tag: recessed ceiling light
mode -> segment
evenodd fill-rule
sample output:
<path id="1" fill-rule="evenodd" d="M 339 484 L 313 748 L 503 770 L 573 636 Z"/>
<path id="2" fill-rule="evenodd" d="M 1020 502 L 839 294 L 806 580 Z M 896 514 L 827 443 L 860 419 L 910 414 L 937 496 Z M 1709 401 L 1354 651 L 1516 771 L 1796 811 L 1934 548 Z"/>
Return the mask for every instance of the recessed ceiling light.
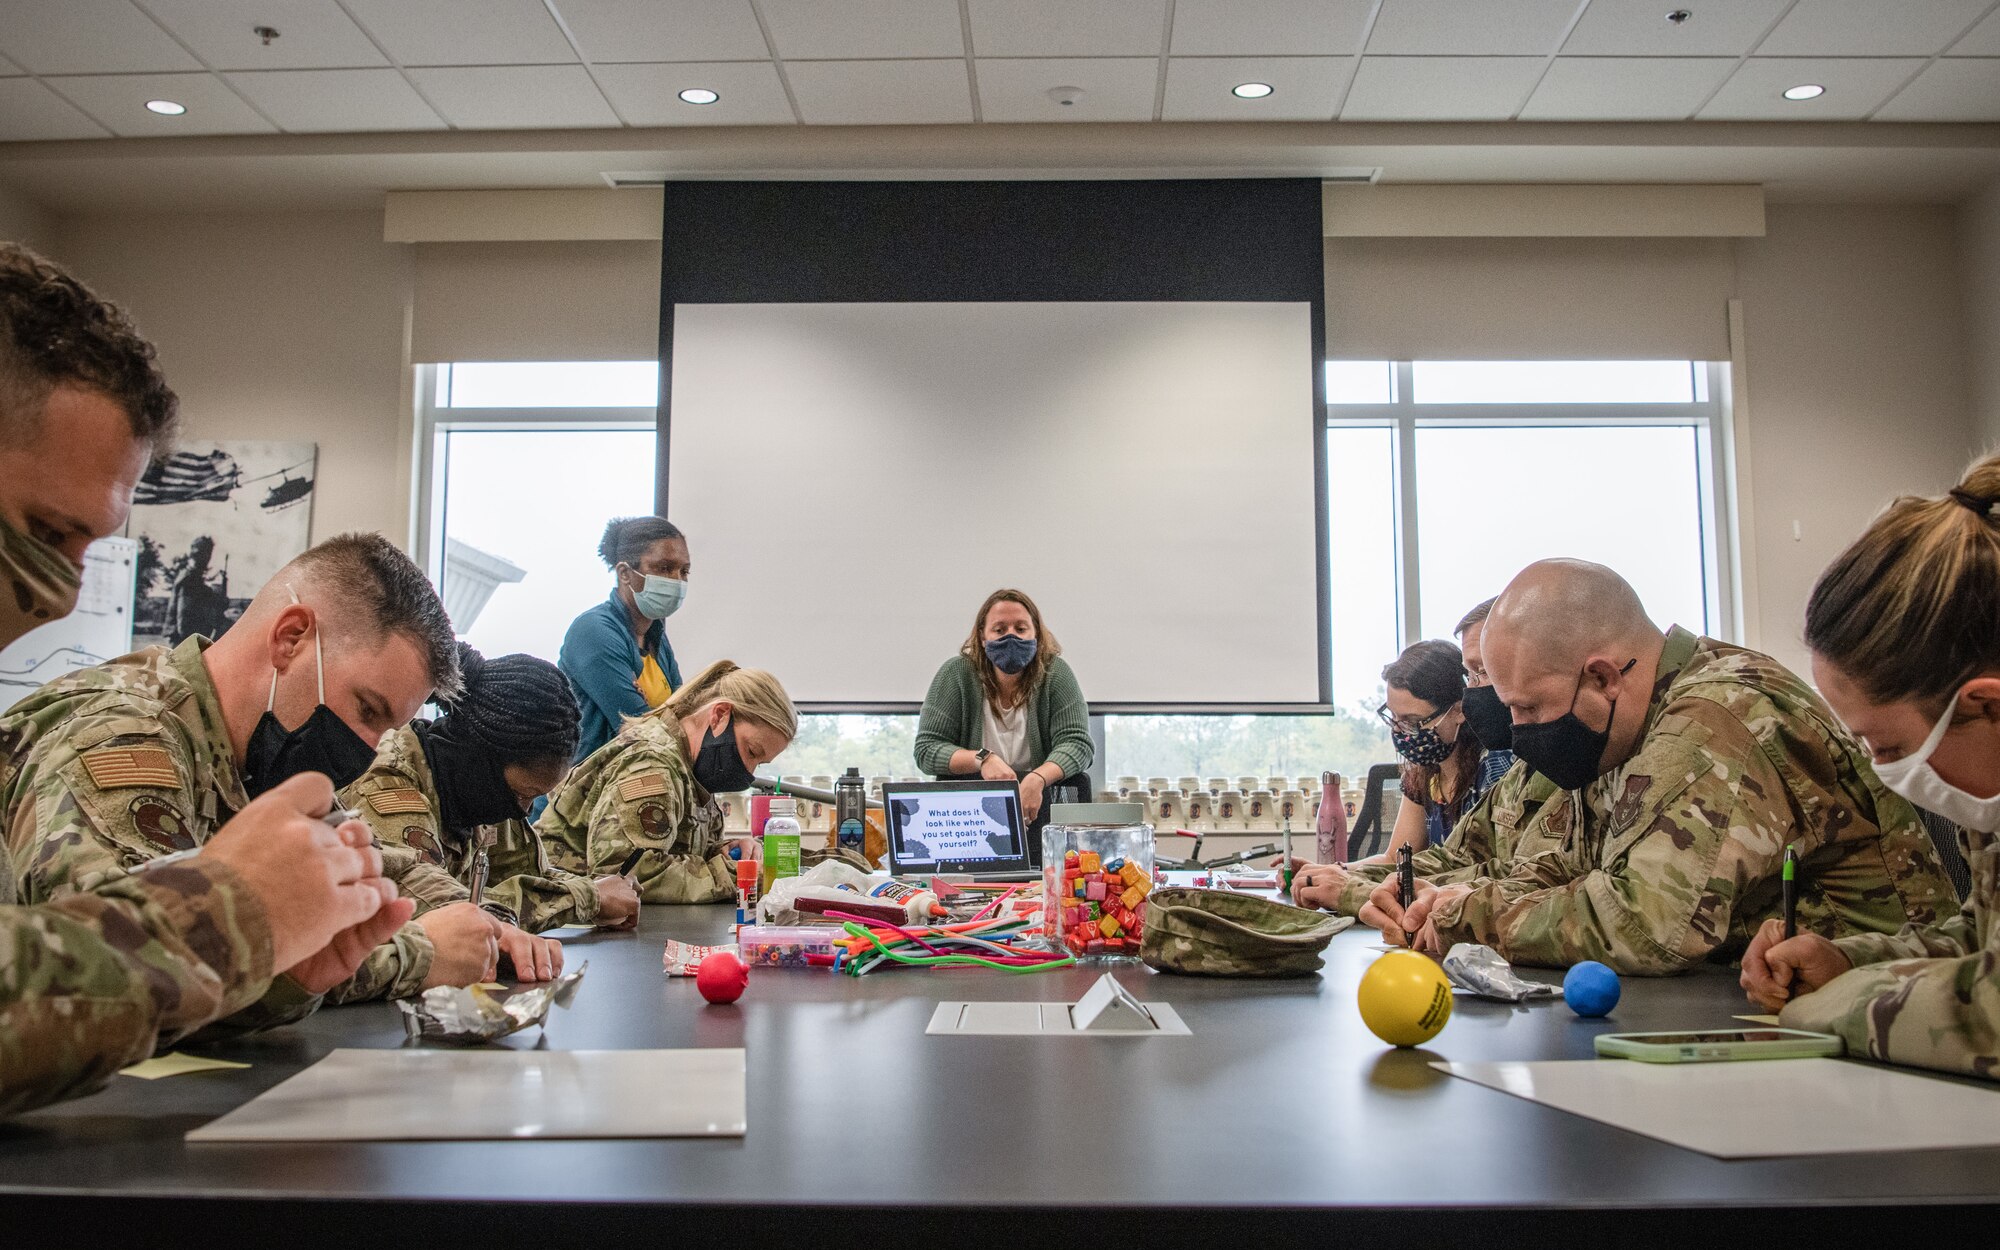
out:
<path id="1" fill-rule="evenodd" d="M 1260 82 L 1250 82 L 1237 85 L 1232 89 L 1232 93 L 1239 98 L 1252 99 L 1261 98 L 1273 94 L 1274 89 L 1271 85 Z"/>
<path id="2" fill-rule="evenodd" d="M 719 100 L 719 94 L 713 90 L 702 88 L 690 88 L 679 92 L 678 96 L 684 102 L 695 105 L 707 105 L 715 103 Z"/>
<path id="3" fill-rule="evenodd" d="M 1817 84 L 1802 84 L 1785 89 L 1782 94 L 1785 99 L 1795 101 L 1801 101 L 1818 97 L 1824 93 L 1825 88 Z"/>
<path id="4" fill-rule="evenodd" d="M 154 99 L 146 102 L 145 107 L 154 113 L 167 116 L 178 116 L 187 113 L 186 107 L 178 102 L 162 99 Z"/>

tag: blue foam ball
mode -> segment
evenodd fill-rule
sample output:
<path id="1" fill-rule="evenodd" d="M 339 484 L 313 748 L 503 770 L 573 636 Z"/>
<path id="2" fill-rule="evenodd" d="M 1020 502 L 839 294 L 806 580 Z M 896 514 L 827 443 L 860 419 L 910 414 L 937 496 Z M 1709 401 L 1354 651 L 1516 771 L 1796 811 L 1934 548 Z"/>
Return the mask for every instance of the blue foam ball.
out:
<path id="1" fill-rule="evenodd" d="M 727 856 L 732 860 L 741 860 L 743 853 L 742 847 L 737 843 L 732 842 L 727 849 Z"/>
<path id="2" fill-rule="evenodd" d="M 1605 964 L 1593 960 L 1574 965 L 1565 975 L 1563 986 L 1565 1003 L 1579 1016 L 1592 1018 L 1605 1016 L 1616 1007 L 1621 995 L 1621 985 L 1617 974 Z"/>

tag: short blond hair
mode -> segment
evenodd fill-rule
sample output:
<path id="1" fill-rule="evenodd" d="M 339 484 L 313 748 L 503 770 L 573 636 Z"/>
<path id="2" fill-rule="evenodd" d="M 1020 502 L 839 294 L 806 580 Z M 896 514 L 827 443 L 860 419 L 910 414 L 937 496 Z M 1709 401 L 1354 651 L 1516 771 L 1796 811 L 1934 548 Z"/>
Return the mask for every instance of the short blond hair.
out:
<path id="1" fill-rule="evenodd" d="M 686 719 L 719 700 L 729 702 L 737 714 L 783 735 L 788 742 L 798 734 L 798 714 L 787 692 L 773 675 L 766 670 L 742 668 L 732 661 L 722 660 L 712 664 L 673 695 L 664 706 L 667 714 L 677 719 Z"/>

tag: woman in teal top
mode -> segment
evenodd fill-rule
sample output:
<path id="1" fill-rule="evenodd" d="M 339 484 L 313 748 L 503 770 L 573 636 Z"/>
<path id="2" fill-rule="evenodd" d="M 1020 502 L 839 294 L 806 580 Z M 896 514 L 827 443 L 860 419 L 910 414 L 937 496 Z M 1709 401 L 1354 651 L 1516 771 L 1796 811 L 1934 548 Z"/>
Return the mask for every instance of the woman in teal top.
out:
<path id="1" fill-rule="evenodd" d="M 682 531 L 662 517 L 616 518 L 607 524 L 598 553 L 615 577 L 614 589 L 608 599 L 576 617 L 567 631 L 559 653 L 559 667 L 574 689 L 581 712 L 580 741 L 570 764 L 579 763 L 616 735 L 627 718 L 638 717 L 664 704 L 683 682 L 663 623 L 684 601 L 691 567 L 687 541 Z"/>
<path id="2" fill-rule="evenodd" d="M 1002 588 L 987 598 L 961 651 L 940 668 L 924 701 L 914 753 L 919 768 L 943 779 L 1019 780 L 1024 817 L 1036 832 L 1046 823 L 1046 797 L 1056 787 L 1069 786 L 1083 799 L 1091 793 L 1087 772 L 1095 756 L 1088 726 L 1088 705 L 1055 637 L 1049 633 L 1034 602 L 1022 591 Z M 1038 838 L 1030 838 L 1031 849 L 1039 850 Z"/>

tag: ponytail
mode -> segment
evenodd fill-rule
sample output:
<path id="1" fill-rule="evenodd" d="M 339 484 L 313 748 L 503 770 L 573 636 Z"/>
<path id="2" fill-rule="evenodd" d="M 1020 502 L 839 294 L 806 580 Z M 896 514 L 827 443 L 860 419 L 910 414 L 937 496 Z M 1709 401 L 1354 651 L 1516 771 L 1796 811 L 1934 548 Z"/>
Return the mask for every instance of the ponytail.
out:
<path id="1" fill-rule="evenodd" d="M 662 709 L 675 720 L 685 719 L 718 700 L 730 702 L 737 714 L 783 735 L 788 742 L 798 734 L 798 714 L 786 691 L 773 675 L 763 670 L 741 668 L 734 661 L 722 660 L 712 664 L 668 699 Z"/>
<path id="2" fill-rule="evenodd" d="M 1913 700 L 1936 707 L 1979 673 L 2000 671 L 2000 521 L 1993 513 L 2000 496 L 2000 453 L 1974 463 L 1956 488 L 1939 498 L 1907 496 L 1894 501 L 1819 577 L 1807 605 L 1805 639 L 1810 650 L 1839 669 L 1876 704 Z"/>

